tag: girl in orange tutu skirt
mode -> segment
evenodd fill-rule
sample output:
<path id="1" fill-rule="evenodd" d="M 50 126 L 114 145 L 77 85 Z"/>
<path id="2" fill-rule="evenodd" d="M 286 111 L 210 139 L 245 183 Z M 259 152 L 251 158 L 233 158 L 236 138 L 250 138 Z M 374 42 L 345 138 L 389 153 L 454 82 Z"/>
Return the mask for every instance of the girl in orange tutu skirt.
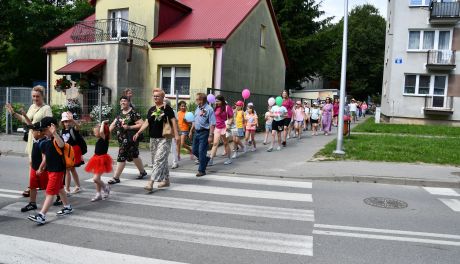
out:
<path id="1" fill-rule="evenodd" d="M 108 121 L 103 121 L 100 125 L 98 124 L 93 130 L 94 135 L 98 138 L 95 148 L 95 153 L 89 160 L 85 170 L 94 174 L 93 179 L 96 185 L 96 193 L 95 197 L 91 200 L 92 202 L 97 201 L 108 198 L 110 191 L 110 186 L 102 181 L 101 177 L 103 173 L 108 173 L 112 172 L 112 160 L 111 155 L 107 154 L 109 145 L 110 134 L 109 130 Z"/>

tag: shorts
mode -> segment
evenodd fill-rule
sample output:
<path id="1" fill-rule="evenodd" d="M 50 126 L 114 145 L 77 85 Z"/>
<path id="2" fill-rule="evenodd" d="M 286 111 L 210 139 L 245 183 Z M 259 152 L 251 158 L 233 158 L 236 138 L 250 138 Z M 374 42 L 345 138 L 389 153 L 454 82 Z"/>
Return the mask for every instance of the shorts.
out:
<path id="1" fill-rule="evenodd" d="M 228 129 L 225 128 L 215 128 L 214 130 L 214 134 L 217 135 L 224 135 L 226 134 L 226 130 Z"/>
<path id="2" fill-rule="evenodd" d="M 32 168 L 30 168 L 29 181 L 29 186 L 32 190 L 33 189 L 39 188 L 43 190 L 46 189 L 48 182 L 48 172 L 46 171 L 44 171 L 40 174 L 42 175 L 37 175 L 35 170 Z"/>
<path id="3" fill-rule="evenodd" d="M 294 125 L 295 124 L 302 126 L 304 123 L 304 121 L 294 121 Z"/>
<path id="4" fill-rule="evenodd" d="M 272 131 L 275 131 L 280 132 L 284 131 L 284 120 L 279 120 L 281 121 L 273 121 L 272 124 Z"/>
<path id="5" fill-rule="evenodd" d="M 292 119 L 290 118 L 286 118 L 282 120 L 283 123 L 285 127 L 287 127 L 291 125 Z"/>
<path id="6" fill-rule="evenodd" d="M 188 136 L 189 135 L 189 131 L 180 131 L 179 134 L 180 136 L 185 135 L 183 136 Z"/>
<path id="7" fill-rule="evenodd" d="M 265 124 L 265 130 L 271 132 L 272 130 L 272 124 L 271 123 L 269 124 Z"/>
<path id="8" fill-rule="evenodd" d="M 310 119 L 312 124 L 318 124 L 318 119 Z"/>
<path id="9" fill-rule="evenodd" d="M 48 172 L 48 182 L 46 188 L 46 194 L 49 195 L 58 195 L 60 190 L 63 188 L 63 182 L 64 172 Z"/>

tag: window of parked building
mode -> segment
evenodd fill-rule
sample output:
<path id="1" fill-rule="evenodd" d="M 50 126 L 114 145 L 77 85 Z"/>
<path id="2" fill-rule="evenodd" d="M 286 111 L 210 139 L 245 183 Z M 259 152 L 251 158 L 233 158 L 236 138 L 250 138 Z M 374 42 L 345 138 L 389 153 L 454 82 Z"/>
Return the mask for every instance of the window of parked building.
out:
<path id="1" fill-rule="evenodd" d="M 266 46 L 266 32 L 267 30 L 265 25 L 261 25 L 260 32 L 260 47 L 261 47 L 265 48 Z"/>
<path id="2" fill-rule="evenodd" d="M 405 74 L 404 95 L 428 95 L 445 96 L 447 91 L 447 75 L 425 75 L 409 74 Z"/>
<path id="3" fill-rule="evenodd" d="M 165 91 L 166 95 L 172 96 L 176 94 L 176 92 L 181 96 L 190 96 L 190 67 L 184 66 L 164 66 L 160 68 L 160 87 Z"/>
<path id="4" fill-rule="evenodd" d="M 409 30 L 409 37 L 408 50 L 451 50 L 451 36 L 452 35 L 450 30 Z"/>
<path id="5" fill-rule="evenodd" d="M 410 6 L 429 6 L 431 1 L 432 0 L 410 0 Z"/>

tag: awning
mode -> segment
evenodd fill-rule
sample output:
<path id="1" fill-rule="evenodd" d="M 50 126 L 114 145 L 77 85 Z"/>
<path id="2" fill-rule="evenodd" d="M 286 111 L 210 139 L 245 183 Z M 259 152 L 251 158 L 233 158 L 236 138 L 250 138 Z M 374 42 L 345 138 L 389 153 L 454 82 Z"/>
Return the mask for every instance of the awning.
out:
<path id="1" fill-rule="evenodd" d="M 106 64 L 106 60 L 104 59 L 83 59 L 79 60 L 76 60 L 54 72 L 57 74 L 63 75 L 79 73 L 81 74 L 85 74 L 90 73 L 101 68 L 102 66 Z"/>

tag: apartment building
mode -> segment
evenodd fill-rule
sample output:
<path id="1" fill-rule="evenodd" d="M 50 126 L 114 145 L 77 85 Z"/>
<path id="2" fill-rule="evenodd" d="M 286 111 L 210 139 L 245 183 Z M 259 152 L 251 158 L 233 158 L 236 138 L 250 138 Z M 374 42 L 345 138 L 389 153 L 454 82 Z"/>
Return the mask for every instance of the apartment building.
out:
<path id="1" fill-rule="evenodd" d="M 382 116 L 385 121 L 392 123 L 424 124 L 429 123 L 446 123 L 460 127 L 460 66 L 460 58 L 456 54 L 460 47 L 460 1 L 454 0 L 440 0 L 436 1 L 424 0 L 388 0 L 385 61 L 381 106 Z"/>

